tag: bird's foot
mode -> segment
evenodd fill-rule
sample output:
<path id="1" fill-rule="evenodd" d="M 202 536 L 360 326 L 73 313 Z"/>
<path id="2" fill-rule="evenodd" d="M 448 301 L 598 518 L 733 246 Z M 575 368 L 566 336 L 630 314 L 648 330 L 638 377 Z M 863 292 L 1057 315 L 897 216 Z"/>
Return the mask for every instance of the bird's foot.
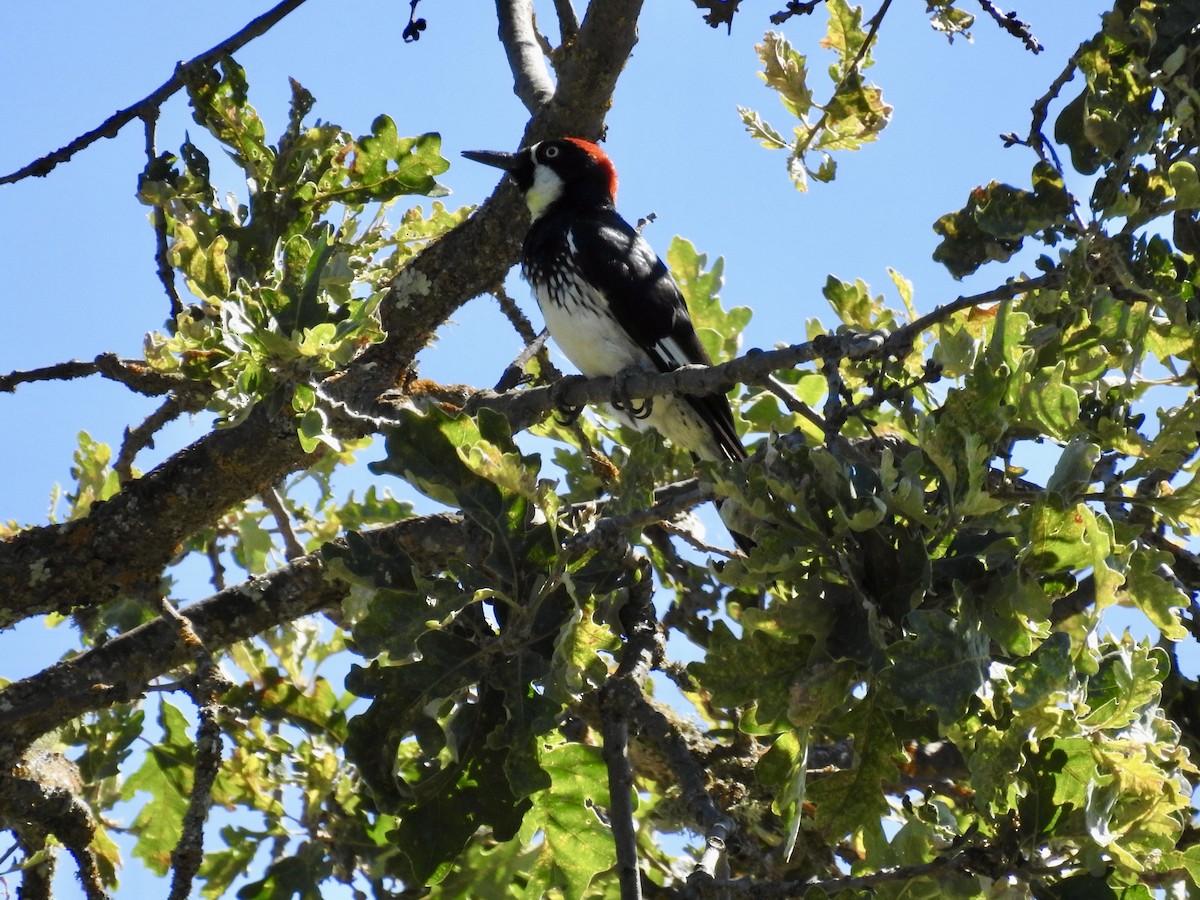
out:
<path id="1" fill-rule="evenodd" d="M 653 405 L 653 398 L 646 398 L 638 400 L 623 399 L 626 392 L 626 382 L 635 374 L 644 374 L 644 370 L 634 366 L 629 366 L 616 373 L 613 377 L 613 389 L 610 404 L 615 410 L 626 413 L 636 420 L 644 420 L 652 413 Z"/>
<path id="2" fill-rule="evenodd" d="M 556 422 L 563 427 L 569 427 L 575 424 L 584 409 L 583 405 L 574 405 L 566 402 L 564 396 L 572 381 L 581 380 L 579 376 L 565 376 L 554 383 L 552 390 L 552 395 L 555 404 L 554 417 Z"/>

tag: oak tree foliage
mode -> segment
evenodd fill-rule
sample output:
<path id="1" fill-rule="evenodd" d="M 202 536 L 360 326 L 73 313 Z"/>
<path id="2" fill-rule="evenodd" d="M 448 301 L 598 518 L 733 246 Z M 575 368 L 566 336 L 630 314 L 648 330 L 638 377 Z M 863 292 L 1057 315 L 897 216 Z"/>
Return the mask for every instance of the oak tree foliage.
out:
<path id="1" fill-rule="evenodd" d="M 612 384 L 561 381 L 543 351 L 525 353 L 499 392 L 420 379 L 418 354 L 463 302 L 498 285 L 516 258 L 511 187 L 475 211 L 442 205 L 440 141 L 381 114 L 362 135 L 313 116 L 315 99 L 296 82 L 286 123 L 265 123 L 254 109 L 248 73 L 229 55 L 180 69 L 197 132 L 130 168 L 156 228 L 173 318 L 147 336 L 141 360 L 105 358 L 5 376 L 4 387 L 97 372 L 165 402 L 117 451 L 82 435 L 61 523 L 0 527 L 5 625 L 33 616 L 71 617 L 84 639 L 79 656 L 0 690 L 0 818 L 15 844 L 5 881 L 47 897 L 55 858 L 69 856 L 89 897 L 107 896 L 121 881 L 113 807 L 125 800 L 134 854 L 172 883 L 172 896 L 319 897 L 339 882 L 372 897 L 1151 897 L 1153 888 L 1200 890 L 1200 854 L 1191 803 L 1200 730 L 1200 686 L 1179 672 L 1176 648 L 1197 635 L 1200 285 L 1200 1 L 1120 0 L 1007 142 L 1029 162 L 1022 184 L 984 183 L 935 222 L 937 260 L 959 278 L 1035 249 L 1028 272 L 934 309 L 916 309 L 910 283 L 894 272 L 890 301 L 861 280 L 825 282 L 829 313 L 779 352 L 738 355 L 751 310 L 721 307 L 722 265 L 678 237 L 666 257 L 719 370 L 624 384 L 634 397 L 702 383 L 728 388 L 752 458 L 746 465 L 695 465 L 685 451 L 592 413 L 569 425 L 553 415 L 559 399 L 605 399 Z M 868 76 L 873 46 L 888 39 L 887 14 L 831 0 L 786 4 L 757 50 L 782 112 L 739 111 L 751 138 L 783 153 L 795 188 L 835 180 L 837 156 L 885 137 L 891 109 Z M 530 135 L 598 132 L 640 4 L 561 14 L 558 96 L 531 111 Z M 688 512 L 715 496 L 733 497 L 759 522 L 753 553 L 725 558 L 691 536 Z M 146 474 L 132 466 L 137 452 L 170 417 L 206 409 L 213 431 Z M 950 36 L 996 24 L 1037 50 L 1030 26 L 984 2 L 982 23 L 957 0 L 929 0 L 932 25 Z M 212 562 L 213 596 L 176 609 L 172 567 L 189 555 Z M 333 477 L 371 448 L 376 484 L 364 496 L 340 496 Z M 1159 639 L 1110 634 L 1102 615 L 1114 605 L 1140 610 Z M 245 204 L 213 182 L 214 153 L 232 159 L 250 187 Z M 711 24 L 756 25 L 738 4 L 696 3 Z M 500 4 L 502 38 L 531 30 L 520 3 Z M 510 56 L 518 82 L 546 63 L 515 39 Z M 829 67 L 829 92 L 813 86 L 810 57 Z M 1023 468 L 1034 445 L 1051 461 L 1042 472 Z M 419 29 L 453 27 L 432 7 Z M 210 806 L 233 812 L 206 830 Z"/>

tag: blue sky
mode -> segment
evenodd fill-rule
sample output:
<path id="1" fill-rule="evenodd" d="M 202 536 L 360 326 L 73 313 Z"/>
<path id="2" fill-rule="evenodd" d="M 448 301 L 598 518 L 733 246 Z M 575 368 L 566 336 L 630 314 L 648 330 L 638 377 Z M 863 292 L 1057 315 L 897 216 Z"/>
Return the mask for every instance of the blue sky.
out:
<path id="1" fill-rule="evenodd" d="M 803 341 L 807 318 L 833 323 L 819 292 L 827 277 L 860 278 L 896 300 L 885 268 L 892 266 L 914 282 L 918 311 L 1003 281 L 1004 270 L 987 268 L 977 282 L 956 283 L 930 259 L 937 240 L 930 227 L 937 217 L 962 205 L 973 186 L 995 179 L 1025 186 L 1034 157 L 1020 148 L 1003 150 L 998 134 L 1028 129 L 1029 110 L 1083 38 L 1095 33 L 1104 4 L 1095 0 L 1028 1 L 1017 8 L 1047 49 L 1036 57 L 984 19 L 974 29 L 975 42 L 949 41 L 929 28 L 921 0 L 897 1 L 887 16 L 869 78 L 881 86 L 895 117 L 878 142 L 840 159 L 838 180 L 801 195 L 789 185 L 782 154 L 765 151 L 744 133 L 735 106 L 751 105 L 785 133 L 792 127 L 775 96 L 760 83 L 753 46 L 782 2 L 746 2 L 730 36 L 707 27 L 688 0 L 648 0 L 636 49 L 615 96 L 606 147 L 621 173 L 619 207 L 628 219 L 657 214 L 645 235 L 662 253 L 677 233 L 711 256 L 726 257 L 725 305 L 754 308 L 745 347 Z M 452 191 L 449 206 L 480 203 L 495 185 L 496 172 L 458 158 L 461 149 L 514 149 L 527 115 L 514 93 L 490 3 L 421 3 L 429 28 L 415 45 L 401 43 L 408 3 L 311 1 L 238 55 L 270 135 L 283 130 L 291 76 L 318 98 L 313 115 L 362 134 L 379 112 L 391 115 L 402 133 L 440 131 L 451 168 L 440 180 Z M 110 352 L 137 357 L 145 332 L 161 328 L 169 306 L 153 269 L 153 231 L 134 195 L 144 139 L 140 125 L 129 125 L 116 139 L 101 141 L 46 177 L 0 187 L 0 373 Z M 0 9 L 0 172 L 13 171 L 150 92 L 168 77 L 176 62 L 199 53 L 271 6 L 265 0 L 172 5 L 132 0 L 114 5 L 16 2 Z M 124 427 L 136 425 L 158 405 L 108 381 L 33 384 L 0 396 L 0 417 L 6 438 L 0 445 L 0 521 L 45 522 L 52 485 L 67 483 L 78 430 L 118 447 Z M 469 303 L 422 360 L 422 375 L 490 386 L 521 346 L 488 297 Z M 51 633 L 35 622 L 0 636 L 0 677 L 19 678 L 43 667 L 71 643 L 65 628 Z M 782 28 L 820 74 L 832 59 L 816 46 L 825 22 L 820 12 Z M 137 463 L 144 470 L 205 432 L 206 418 L 171 425 Z M 201 143 L 181 95 L 165 106 L 158 127 L 159 148 L 177 150 L 187 130 Z M 230 166 L 216 166 L 214 181 L 244 196 Z M 181 584 L 182 599 L 199 599 L 211 589 L 201 578 Z M 513 294 L 535 321 L 540 321 L 524 285 L 513 283 Z"/>

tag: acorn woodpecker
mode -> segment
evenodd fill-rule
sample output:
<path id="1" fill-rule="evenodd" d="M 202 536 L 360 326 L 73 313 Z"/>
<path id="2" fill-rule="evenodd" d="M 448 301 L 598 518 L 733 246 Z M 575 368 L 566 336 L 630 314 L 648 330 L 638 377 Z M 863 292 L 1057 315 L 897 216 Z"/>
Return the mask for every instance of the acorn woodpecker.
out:
<path id="1" fill-rule="evenodd" d="M 598 145 L 575 137 L 542 141 L 518 152 L 464 151 L 465 158 L 505 170 L 523 193 L 533 221 L 523 243 L 522 270 L 533 289 L 550 334 L 569 360 L 587 377 L 612 376 L 631 366 L 664 373 L 689 364 L 711 365 L 711 360 L 697 335 L 681 293 L 665 265 L 640 234 L 616 212 L 617 173 L 610 159 Z M 637 428 L 652 426 L 675 445 L 687 449 L 700 460 L 742 461 L 747 454 L 738 436 L 726 396 L 683 394 L 617 407 L 618 414 Z M 744 551 L 755 543 L 732 527 L 730 532 Z M 728 525 L 735 517 L 729 503 L 719 507 Z"/>

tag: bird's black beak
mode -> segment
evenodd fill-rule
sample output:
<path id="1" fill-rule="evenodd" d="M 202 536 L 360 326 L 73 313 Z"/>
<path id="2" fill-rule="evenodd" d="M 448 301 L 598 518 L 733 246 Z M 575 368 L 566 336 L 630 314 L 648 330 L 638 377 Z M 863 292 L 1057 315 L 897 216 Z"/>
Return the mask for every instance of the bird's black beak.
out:
<path id="1" fill-rule="evenodd" d="M 462 151 L 461 155 L 470 160 L 510 172 L 514 170 L 519 164 L 517 155 L 512 153 L 495 151 L 469 151 Z"/>

